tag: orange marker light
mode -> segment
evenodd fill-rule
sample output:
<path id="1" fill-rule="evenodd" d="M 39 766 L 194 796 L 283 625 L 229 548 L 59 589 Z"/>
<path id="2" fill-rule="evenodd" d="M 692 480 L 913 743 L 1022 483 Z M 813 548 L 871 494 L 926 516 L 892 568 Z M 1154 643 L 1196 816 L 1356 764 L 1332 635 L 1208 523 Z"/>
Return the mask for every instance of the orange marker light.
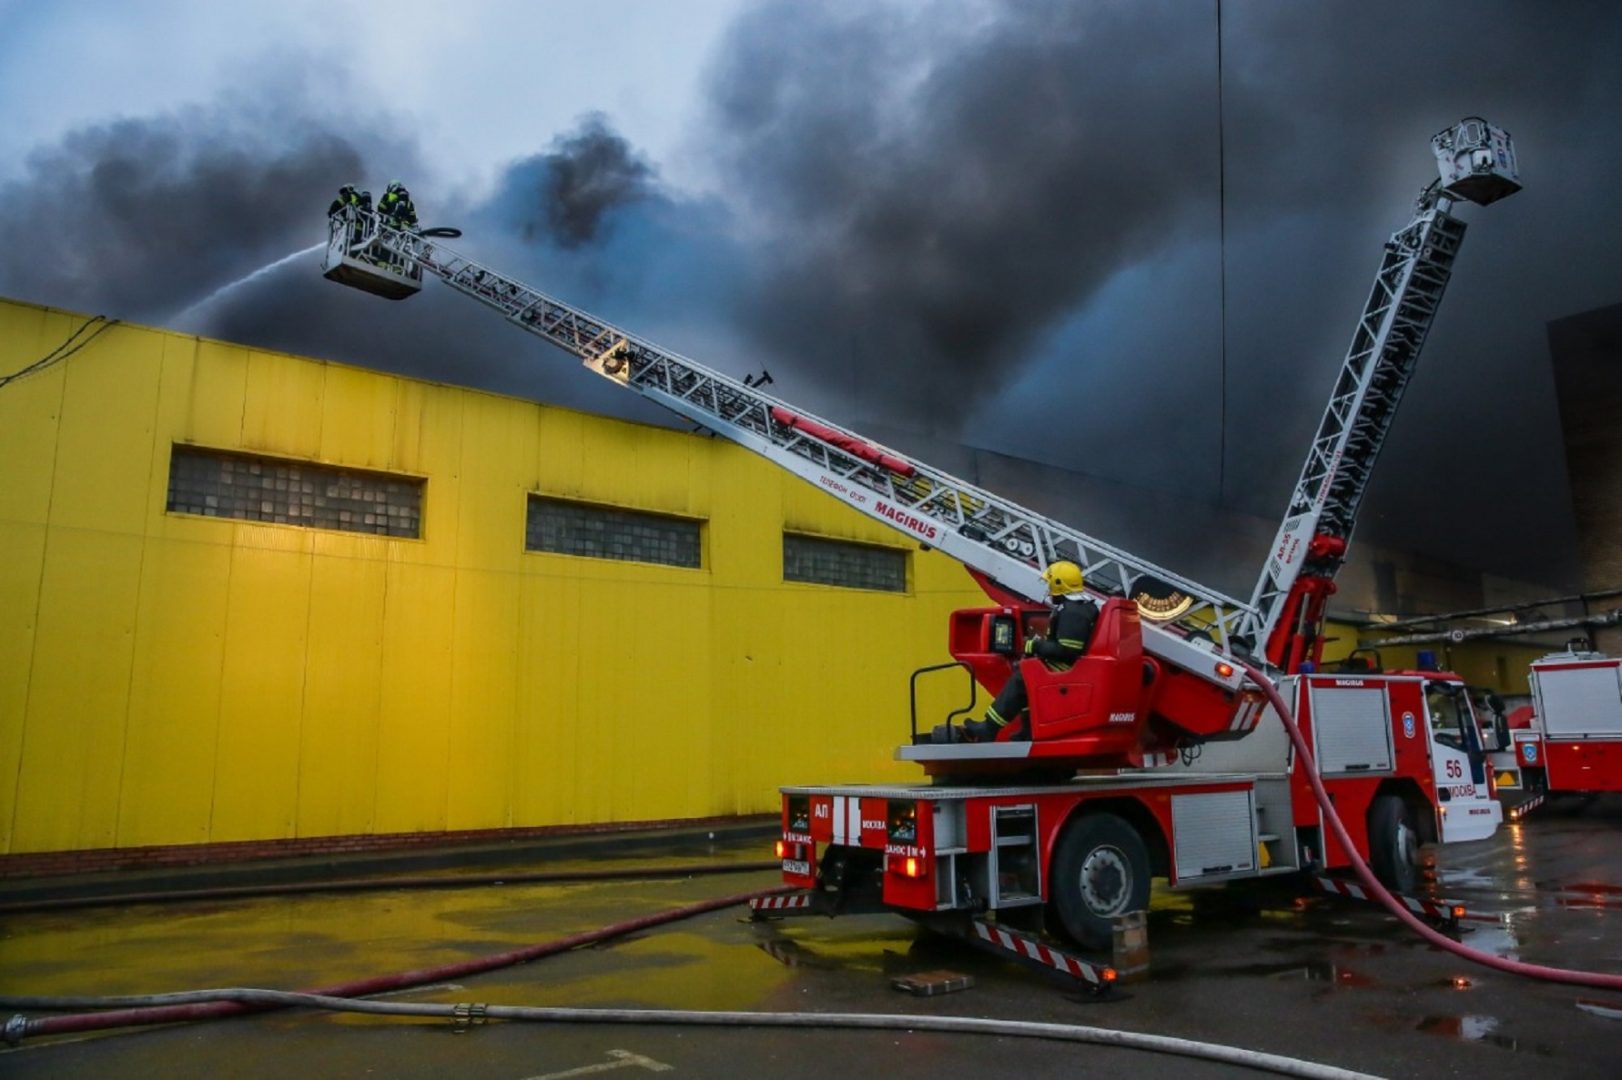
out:
<path id="1" fill-rule="evenodd" d="M 1215 669 L 1220 678 L 1226 678 L 1230 677 L 1234 674 L 1235 669 L 1232 665 L 1225 662 L 1218 662 Z"/>
<path id="2" fill-rule="evenodd" d="M 776 856 L 781 859 L 785 857 L 787 852 L 787 847 L 786 842 L 782 840 L 777 840 L 775 846 Z"/>
<path id="3" fill-rule="evenodd" d="M 907 877 L 915 877 L 919 876 L 919 869 L 917 857 L 907 857 L 905 865 L 905 872 Z"/>
<path id="4" fill-rule="evenodd" d="M 1108 983 L 1117 981 L 1118 975 L 1117 970 L 1111 967 L 1106 967 L 1100 972 L 1100 976 L 1103 981 Z"/>
<path id="5" fill-rule="evenodd" d="M 1464 917 L 1466 913 L 1466 909 L 1464 905 L 1453 905 L 1451 909 L 1451 917 L 1456 920 Z"/>

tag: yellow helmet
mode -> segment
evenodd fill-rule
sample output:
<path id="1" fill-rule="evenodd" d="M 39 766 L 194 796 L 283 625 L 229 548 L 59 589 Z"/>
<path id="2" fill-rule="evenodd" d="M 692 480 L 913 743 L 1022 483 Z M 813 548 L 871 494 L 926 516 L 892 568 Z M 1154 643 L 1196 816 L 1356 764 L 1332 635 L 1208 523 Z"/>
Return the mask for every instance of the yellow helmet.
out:
<path id="1" fill-rule="evenodd" d="M 1048 566 L 1042 573 L 1042 578 L 1048 587 L 1050 597 L 1057 597 L 1081 592 L 1084 587 L 1084 575 L 1080 565 L 1070 561 L 1056 561 Z"/>

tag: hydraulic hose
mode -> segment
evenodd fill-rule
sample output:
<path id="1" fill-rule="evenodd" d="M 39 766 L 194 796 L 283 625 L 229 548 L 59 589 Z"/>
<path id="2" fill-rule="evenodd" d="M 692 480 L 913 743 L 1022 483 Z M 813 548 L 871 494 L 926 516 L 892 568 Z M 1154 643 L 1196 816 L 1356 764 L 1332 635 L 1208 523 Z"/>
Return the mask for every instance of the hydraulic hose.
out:
<path id="1" fill-rule="evenodd" d="M 291 883 L 216 887 L 199 889 L 140 892 L 18 901 L 0 904 L 0 914 L 134 904 L 333 892 L 413 888 L 449 888 L 483 885 L 584 882 L 625 879 L 653 879 L 761 871 L 780 869 L 778 860 L 643 867 L 626 867 L 576 871 L 544 871 L 509 874 L 402 876 Z"/>
<path id="2" fill-rule="evenodd" d="M 1253 683 L 1263 691 L 1284 724 L 1303 766 L 1304 771 L 1331 831 L 1347 854 L 1354 870 L 1364 887 L 1404 924 L 1431 944 L 1467 960 L 1504 972 L 1554 982 L 1622 991 L 1622 975 L 1589 972 L 1538 965 L 1508 959 L 1473 949 L 1438 932 L 1414 916 L 1379 882 L 1357 850 L 1325 789 L 1314 759 L 1289 708 L 1269 678 L 1258 669 L 1242 661 L 1237 661 Z"/>
<path id="3" fill-rule="evenodd" d="M 108 1004 L 180 1005 L 223 1002 L 254 1009 L 301 1006 L 375 1015 L 444 1018 L 468 1025 L 490 1020 L 571 1023 L 892 1030 L 1007 1036 L 1093 1044 L 1197 1058 L 1315 1080 L 1368 1080 L 1370 1075 L 1279 1055 L 1173 1037 L 1087 1026 L 963 1017 L 892 1014 L 615 1009 L 357 1001 L 340 997 L 256 989 L 229 988 L 181 993 L 109 998 L 0 998 L 1 1007 L 80 1007 Z M 37 1022 L 15 1017 L 5 1027 L 5 1037 L 14 1042 L 37 1031 L 24 1029 Z"/>
<path id="4" fill-rule="evenodd" d="M 537 959 L 749 901 L 754 898 L 793 891 L 789 885 L 724 896 L 619 922 L 605 927 L 525 947 L 430 968 L 354 980 L 307 991 L 315 995 L 336 998 L 361 997 L 465 977 Z M 5 1026 L 6 1038 L 14 1040 L 27 1036 L 54 1035 L 112 1028 L 224 1017 L 262 1010 L 268 1006 L 228 1001 L 136 1007 L 106 1012 L 74 1014 L 37 1019 L 15 1018 Z"/>

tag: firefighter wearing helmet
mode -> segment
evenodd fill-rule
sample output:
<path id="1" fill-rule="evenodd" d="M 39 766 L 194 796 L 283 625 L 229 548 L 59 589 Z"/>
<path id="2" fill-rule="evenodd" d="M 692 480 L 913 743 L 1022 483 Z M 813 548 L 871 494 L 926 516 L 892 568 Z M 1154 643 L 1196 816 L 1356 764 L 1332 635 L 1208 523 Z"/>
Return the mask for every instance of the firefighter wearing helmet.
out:
<path id="1" fill-rule="evenodd" d="M 1070 561 L 1058 561 L 1049 565 L 1042 574 L 1052 605 L 1046 635 L 1027 639 L 1025 652 L 1055 671 L 1067 670 L 1087 651 L 1100 610 L 1084 593 L 1084 575 L 1080 566 Z M 984 719 L 966 721 L 962 728 L 962 737 L 967 741 L 986 742 L 995 740 L 1004 728 L 1018 720 L 1020 725 L 1009 735 L 1012 740 L 1028 740 L 1030 736 L 1027 691 L 1017 663 L 1009 680 L 988 709 Z"/>

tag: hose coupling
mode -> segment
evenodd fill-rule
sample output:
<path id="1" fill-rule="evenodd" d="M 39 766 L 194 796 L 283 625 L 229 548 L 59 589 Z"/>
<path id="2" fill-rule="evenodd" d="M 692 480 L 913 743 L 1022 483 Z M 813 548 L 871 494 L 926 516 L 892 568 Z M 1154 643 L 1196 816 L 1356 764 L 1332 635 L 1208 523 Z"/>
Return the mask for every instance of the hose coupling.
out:
<path id="1" fill-rule="evenodd" d="M 460 1003 L 455 1005 L 453 1013 L 454 1033 L 459 1034 L 464 1033 L 472 1027 L 485 1024 L 488 1020 L 487 1011 L 487 1005 L 482 1003 Z"/>

